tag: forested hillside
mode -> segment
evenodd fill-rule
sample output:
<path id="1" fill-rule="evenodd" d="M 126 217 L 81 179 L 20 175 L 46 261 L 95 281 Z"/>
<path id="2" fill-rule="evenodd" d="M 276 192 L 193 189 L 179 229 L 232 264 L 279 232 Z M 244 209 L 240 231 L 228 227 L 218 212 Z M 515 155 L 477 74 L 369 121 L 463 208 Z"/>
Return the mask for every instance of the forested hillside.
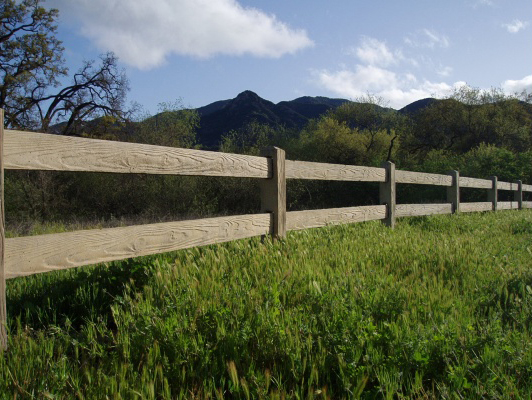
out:
<path id="1" fill-rule="evenodd" d="M 201 142 L 199 132 L 206 116 L 226 115 L 228 125 L 235 122 L 229 117 L 232 111 L 241 128 L 227 130 L 214 148 L 218 151 L 258 155 L 263 147 L 273 145 L 286 149 L 287 159 L 358 165 L 379 166 L 383 161 L 391 160 L 401 169 L 440 173 L 457 168 L 463 176 L 484 178 L 494 175 L 505 181 L 520 179 L 532 184 L 532 108 L 529 97 L 507 96 L 496 90 L 487 93 L 476 89 L 465 88 L 446 99 L 426 99 L 397 111 L 383 106 L 379 99 L 369 96 L 356 102 L 317 98 L 304 98 L 284 103 L 282 109 L 301 107 L 296 115 L 311 114 L 312 106 L 321 110 L 315 118 L 310 118 L 300 127 L 283 125 L 274 112 L 276 105 L 247 92 L 228 102 L 219 102 L 209 109 L 187 110 L 179 103 L 161 104 L 160 112 L 134 122 L 106 116 L 79 125 L 78 136 L 191 148 L 213 148 Z M 14 221 L 59 219 L 64 220 L 146 218 L 150 220 L 255 211 L 259 208 L 258 181 L 224 178 L 82 174 L 6 171 L 6 208 L 8 223 Z M 376 184 L 294 181 L 288 185 L 288 205 L 290 209 L 335 207 L 377 203 Z M 400 185 L 398 202 L 438 201 L 445 197 L 441 188 L 425 188 Z M 465 201 L 484 200 L 485 194 L 467 191 Z"/>

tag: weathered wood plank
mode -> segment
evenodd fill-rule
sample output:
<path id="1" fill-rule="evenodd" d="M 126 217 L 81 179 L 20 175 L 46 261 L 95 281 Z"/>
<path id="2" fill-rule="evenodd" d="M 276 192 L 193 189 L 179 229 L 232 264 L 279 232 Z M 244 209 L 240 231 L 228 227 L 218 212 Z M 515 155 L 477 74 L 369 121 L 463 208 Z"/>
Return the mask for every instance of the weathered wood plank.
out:
<path id="1" fill-rule="evenodd" d="M 396 174 L 395 164 L 389 161 L 387 161 L 382 164 L 386 172 L 386 181 L 379 184 L 379 200 L 380 204 L 386 206 L 386 217 L 383 222 L 383 223 L 393 229 L 395 225 L 396 214 Z"/>
<path id="2" fill-rule="evenodd" d="M 269 147 L 262 150 L 262 155 L 272 160 L 272 178 L 261 180 L 260 184 L 261 194 L 261 212 L 267 212 L 272 213 L 273 222 L 272 231 L 272 235 L 274 239 L 282 238 L 286 238 L 286 189 L 285 166 L 285 151 L 276 147 Z"/>
<path id="3" fill-rule="evenodd" d="M 452 186 L 452 177 L 448 175 L 444 175 L 427 173 L 408 171 L 400 170 L 396 170 L 396 183 L 422 184 L 431 185 L 448 186 Z"/>
<path id="4" fill-rule="evenodd" d="M 329 225 L 343 224 L 383 219 L 386 218 L 386 206 L 382 205 L 376 206 L 367 206 L 313 210 L 297 211 L 287 212 L 287 230 L 299 230 L 311 228 L 321 227 Z"/>
<path id="5" fill-rule="evenodd" d="M 488 211 L 492 211 L 493 206 L 491 202 L 470 202 L 464 203 L 462 202 L 460 206 L 461 206 L 461 212 L 473 212 Z"/>
<path id="6" fill-rule="evenodd" d="M 463 177 L 461 176 L 459 181 L 460 183 L 460 187 L 473 188 L 480 188 L 491 189 L 492 187 L 492 180 L 480 179 L 475 178 Z"/>
<path id="7" fill-rule="evenodd" d="M 10 130 L 5 131 L 5 169 L 21 169 L 100 172 L 190 175 L 265 178 L 271 177 L 271 168 L 267 158 L 261 157 L 159 146 L 54 135 Z"/>
<path id="8" fill-rule="evenodd" d="M 499 201 L 497 205 L 497 209 L 500 210 L 505 210 L 514 209 L 518 210 L 519 208 L 519 203 L 514 201 L 509 201 L 501 202 Z"/>
<path id="9" fill-rule="evenodd" d="M 532 192 L 532 185 L 523 184 L 522 186 L 522 190 L 526 192 Z"/>
<path id="10" fill-rule="evenodd" d="M 361 166 L 334 164 L 287 160 L 286 161 L 286 179 L 293 179 L 326 180 L 353 181 L 385 182 L 385 170 L 381 168 Z"/>
<path id="11" fill-rule="evenodd" d="M 532 208 L 532 201 L 523 201 L 522 206 L 524 208 Z"/>
<path id="12" fill-rule="evenodd" d="M 507 190 L 514 191 L 518 190 L 518 185 L 517 183 L 503 182 L 499 181 L 497 184 L 498 191 L 499 190 Z"/>
<path id="13" fill-rule="evenodd" d="M 86 230 L 64 233 L 6 239 L 6 279 L 10 278 L 104 262 L 172 251 L 187 248 L 229 241 L 271 233 L 272 214 L 255 214 L 153 224 L 97 230 Z"/>
<path id="14" fill-rule="evenodd" d="M 452 205 L 449 203 L 442 204 L 402 204 L 396 205 L 396 217 L 419 216 L 439 214 L 452 214 Z"/>
<path id="15" fill-rule="evenodd" d="M 5 256 L 5 224 L 4 201 L 4 122 L 4 113 L 3 109 L 0 109 L 0 349 L 7 349 L 7 332 L 6 328 L 7 324 L 6 295 L 6 289 Z"/>

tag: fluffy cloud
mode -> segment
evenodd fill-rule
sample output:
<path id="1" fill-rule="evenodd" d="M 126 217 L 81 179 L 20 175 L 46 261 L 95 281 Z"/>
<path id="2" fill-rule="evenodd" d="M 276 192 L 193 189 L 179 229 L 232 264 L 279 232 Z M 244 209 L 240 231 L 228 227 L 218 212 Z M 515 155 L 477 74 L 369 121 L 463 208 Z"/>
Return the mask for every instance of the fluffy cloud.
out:
<path id="1" fill-rule="evenodd" d="M 177 54 L 205 58 L 220 54 L 233 55 L 249 54 L 255 56 L 276 58 L 288 53 L 293 53 L 313 44 L 304 30 L 296 30 L 289 27 L 273 15 L 269 15 L 257 9 L 244 7 L 235 0 L 79 0 L 75 2 L 71 0 L 51 0 L 52 5 L 66 12 L 67 16 L 80 21 L 82 34 L 94 41 L 99 48 L 105 51 L 114 51 L 122 61 L 142 69 L 152 68 L 161 65 L 170 54 Z"/>
<path id="2" fill-rule="evenodd" d="M 502 88 L 506 93 L 511 94 L 520 93 L 526 91 L 532 94 L 532 75 L 529 75 L 520 80 L 507 80 L 501 84 Z"/>
<path id="3" fill-rule="evenodd" d="M 371 65 L 386 66 L 397 63 L 397 58 L 401 58 L 400 54 L 395 54 L 390 51 L 385 43 L 370 37 L 363 37 L 361 45 L 355 49 L 351 50 L 351 53 L 356 55 L 361 61 Z"/>
<path id="4" fill-rule="evenodd" d="M 508 24 L 503 24 L 503 27 L 506 28 L 509 33 L 517 33 L 522 30 L 526 28 L 528 26 L 528 22 L 526 21 L 522 21 L 517 19 L 512 22 Z"/>
<path id="5" fill-rule="evenodd" d="M 418 99 L 429 97 L 439 97 L 447 95 L 457 88 L 466 84 L 462 82 L 457 82 L 451 85 L 444 82 L 434 82 L 424 79 L 420 80 L 413 74 L 404 69 L 402 73 L 398 71 L 403 65 L 418 66 L 414 59 L 405 57 L 400 50 L 390 50 L 384 43 L 372 38 L 363 37 L 358 47 L 351 50 L 350 54 L 357 55 L 359 62 L 352 68 L 342 66 L 337 71 L 323 70 L 313 72 L 318 85 L 340 96 L 355 99 L 363 96 L 368 93 L 374 94 L 388 101 L 391 107 L 400 108 Z M 442 76 L 448 76 L 452 71 L 452 67 L 443 67 L 435 72 Z"/>
<path id="6" fill-rule="evenodd" d="M 319 84 L 325 88 L 341 96 L 353 99 L 359 98 L 369 93 L 374 94 L 388 101 L 390 106 L 396 108 L 400 108 L 412 102 L 423 98 L 432 97 L 441 97 L 449 94 L 455 89 L 466 84 L 463 82 L 457 82 L 452 85 L 442 82 L 432 82 L 427 80 L 419 81 L 414 75 L 406 73 L 400 74 L 381 68 L 370 66 L 363 66 L 359 65 L 353 70 L 344 69 L 337 71 L 329 71 L 327 70 L 315 71 Z"/>

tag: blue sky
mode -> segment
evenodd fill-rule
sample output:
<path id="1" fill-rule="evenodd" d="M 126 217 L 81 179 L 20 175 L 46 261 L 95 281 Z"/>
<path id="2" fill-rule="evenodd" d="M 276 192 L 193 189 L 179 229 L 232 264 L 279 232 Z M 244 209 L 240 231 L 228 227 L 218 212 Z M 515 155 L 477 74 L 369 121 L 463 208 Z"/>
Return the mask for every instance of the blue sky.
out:
<path id="1" fill-rule="evenodd" d="M 65 59 L 73 73 L 85 59 L 95 59 L 103 52 L 114 51 L 129 76 L 131 89 L 127 100 L 137 102 L 153 113 L 157 111 L 157 104 L 182 98 L 184 106 L 199 107 L 217 100 L 232 98 L 244 90 L 251 90 L 273 102 L 293 99 L 304 95 L 348 98 L 355 100 L 368 93 L 381 97 L 391 107 L 398 108 L 419 99 L 431 96 L 442 97 L 464 84 L 481 89 L 500 88 L 509 93 L 532 90 L 532 5 L 529 0 L 363 0 L 267 0 L 48 0 L 43 4 L 60 10 L 58 34 L 65 47 Z"/>

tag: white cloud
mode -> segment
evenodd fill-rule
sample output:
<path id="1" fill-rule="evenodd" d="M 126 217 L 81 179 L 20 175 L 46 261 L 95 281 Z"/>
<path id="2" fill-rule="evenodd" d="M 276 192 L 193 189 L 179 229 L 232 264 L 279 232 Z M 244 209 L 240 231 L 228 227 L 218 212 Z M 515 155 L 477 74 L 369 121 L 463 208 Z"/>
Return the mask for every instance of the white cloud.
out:
<path id="1" fill-rule="evenodd" d="M 462 81 L 451 84 L 444 82 L 435 82 L 425 79 L 419 79 L 404 66 L 420 66 L 414 59 L 405 57 L 401 51 L 388 48 L 384 43 L 372 38 L 363 37 L 359 46 L 351 50 L 351 53 L 358 56 L 359 63 L 352 67 L 341 65 L 335 70 L 325 70 L 313 71 L 314 77 L 318 85 L 338 95 L 349 98 L 358 98 L 370 93 L 384 99 L 394 108 L 400 108 L 416 100 L 429 97 L 442 97 L 448 95 L 457 88 L 466 84 Z M 431 73 L 435 72 L 441 76 L 449 76 L 453 70 L 451 66 L 439 67 L 439 71 L 430 67 Z M 433 35 L 425 35 L 432 43 L 449 44 L 442 39 L 435 40 L 440 37 L 434 33 Z"/>
<path id="2" fill-rule="evenodd" d="M 532 74 L 519 80 L 507 80 L 502 83 L 502 88 L 506 93 L 511 94 L 520 93 L 525 90 L 530 93 L 532 93 Z"/>
<path id="3" fill-rule="evenodd" d="M 432 49 L 436 47 L 445 48 L 450 47 L 450 42 L 448 37 L 433 30 L 424 29 L 414 34 L 412 34 L 405 38 L 404 41 L 407 45 L 414 47 L 430 48 Z"/>
<path id="4" fill-rule="evenodd" d="M 391 64 L 395 64 L 397 61 L 396 56 L 388 48 L 385 43 L 374 38 L 368 37 L 363 37 L 361 45 L 353 51 L 362 62 L 372 65 L 383 66 L 387 66 Z"/>
<path id="5" fill-rule="evenodd" d="M 357 65 L 354 70 L 344 69 L 337 71 L 322 70 L 314 72 L 320 85 L 338 95 L 350 98 L 357 98 L 369 93 L 379 96 L 389 102 L 391 107 L 400 108 L 416 100 L 429 97 L 440 97 L 448 95 L 456 88 L 466 84 L 462 82 L 457 82 L 452 85 L 442 82 L 433 82 L 426 80 L 419 81 L 415 76 L 409 73 L 399 74 L 389 70 L 373 66 L 367 66 Z"/>
<path id="6" fill-rule="evenodd" d="M 510 23 L 501 25 L 505 28 L 506 28 L 509 33 L 517 33 L 527 27 L 529 23 L 527 21 L 523 21 L 516 19 Z"/>
<path id="7" fill-rule="evenodd" d="M 233 55 L 249 54 L 254 56 L 275 58 L 298 51 L 314 44 L 305 31 L 292 29 L 272 15 L 267 14 L 255 8 L 244 7 L 235 0 L 79 0 L 75 2 L 71 0 L 52 0 L 53 5 L 81 22 L 81 32 L 95 42 L 98 47 L 105 51 L 114 51 L 122 61 L 142 69 L 152 68 L 163 64 L 169 55 L 176 54 L 205 58 L 220 54 Z"/>

